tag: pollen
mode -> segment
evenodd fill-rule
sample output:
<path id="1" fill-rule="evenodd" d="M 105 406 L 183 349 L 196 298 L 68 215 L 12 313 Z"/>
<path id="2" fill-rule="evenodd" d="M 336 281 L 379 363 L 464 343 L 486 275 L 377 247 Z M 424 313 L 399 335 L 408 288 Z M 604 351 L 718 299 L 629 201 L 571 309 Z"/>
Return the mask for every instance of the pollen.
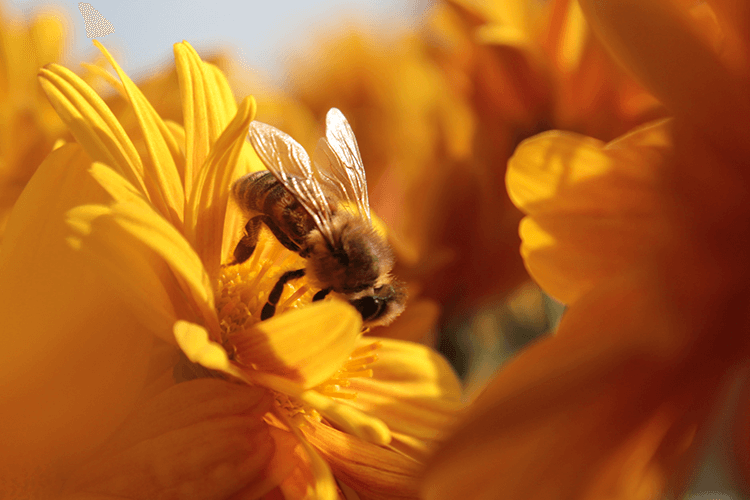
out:
<path id="1" fill-rule="evenodd" d="M 356 399 L 356 392 L 347 389 L 351 386 L 350 379 L 359 377 L 366 378 L 372 378 L 374 372 L 369 366 L 378 359 L 376 351 L 381 346 L 378 341 L 356 348 L 350 356 L 348 361 L 330 378 L 325 382 L 314 389 L 324 395 L 329 397 L 343 399 Z"/>
<path id="2" fill-rule="evenodd" d="M 216 285 L 216 305 L 223 337 L 226 341 L 236 332 L 245 330 L 260 321 L 261 312 L 268 299 L 269 294 L 282 274 L 287 271 L 304 268 L 305 261 L 296 254 L 287 250 L 271 238 L 261 237 L 252 257 L 245 262 L 238 265 L 229 265 L 223 266 Z M 312 301 L 313 293 L 305 277 L 288 282 L 285 286 L 281 299 L 276 308 L 276 315 L 287 310 L 304 306 Z"/>

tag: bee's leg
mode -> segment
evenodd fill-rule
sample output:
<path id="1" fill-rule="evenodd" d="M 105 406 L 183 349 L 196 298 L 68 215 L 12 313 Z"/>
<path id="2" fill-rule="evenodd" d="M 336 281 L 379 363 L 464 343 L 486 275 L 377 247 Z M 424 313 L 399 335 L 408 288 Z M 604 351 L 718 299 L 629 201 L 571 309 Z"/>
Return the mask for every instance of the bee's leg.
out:
<path id="1" fill-rule="evenodd" d="M 234 253 L 234 261 L 229 265 L 233 265 L 241 263 L 247 260 L 252 255 L 257 244 L 260 229 L 263 216 L 258 216 L 250 219 L 245 226 L 245 233 L 235 248 Z"/>
<path id="2" fill-rule="evenodd" d="M 285 284 L 292 279 L 297 279 L 303 277 L 305 274 L 305 269 L 297 269 L 299 270 L 290 271 L 283 273 L 269 294 L 268 300 L 261 312 L 261 321 L 272 317 L 275 313 L 275 309 L 280 299 Z"/>
<path id="3" fill-rule="evenodd" d="M 314 302 L 319 301 L 325 298 L 332 290 L 331 288 L 327 288 L 319 291 L 314 295 L 312 301 Z"/>

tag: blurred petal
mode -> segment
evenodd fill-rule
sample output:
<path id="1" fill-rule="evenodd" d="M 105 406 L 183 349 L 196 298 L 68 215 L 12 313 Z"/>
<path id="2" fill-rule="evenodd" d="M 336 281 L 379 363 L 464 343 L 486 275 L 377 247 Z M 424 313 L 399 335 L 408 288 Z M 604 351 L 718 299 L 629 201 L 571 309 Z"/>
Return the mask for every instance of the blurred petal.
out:
<path id="1" fill-rule="evenodd" d="M 133 314 L 129 305 L 109 278 L 91 266 L 90 257 L 67 243 L 71 230 L 66 222 L 68 210 L 82 203 L 106 203 L 112 199 L 87 172 L 90 160 L 78 144 L 70 144 L 55 150 L 39 168 L 16 205 L 0 253 L 0 329 L 4 341 L 0 363 L 0 439 L 6 452 L 0 459 L 0 469 L 10 471 L 31 461 L 38 471 L 64 469 L 76 464 L 83 455 L 99 445 L 123 420 L 146 381 L 148 360 L 153 338 Z"/>
<path id="2" fill-rule="evenodd" d="M 426 499 L 491 498 L 501 489 L 505 499 L 652 500 L 671 490 L 679 495 L 691 466 L 698 441 L 694 439 L 714 402 L 723 374 L 720 368 L 725 362 L 710 340 L 698 345 L 691 329 L 682 322 L 683 310 L 665 303 L 650 272 L 608 282 L 569 308 L 557 334 L 537 342 L 507 365 L 479 398 L 456 434 L 436 456 L 427 473 L 423 491 Z"/>
<path id="3" fill-rule="evenodd" d="M 153 293 L 158 293 L 159 288 L 165 288 L 172 299 L 182 296 L 182 303 L 187 296 L 193 311 L 177 311 L 182 316 L 189 313 L 188 319 L 201 318 L 211 330 L 218 334 L 219 328 L 215 310 L 212 286 L 199 258 L 181 234 L 168 222 L 144 199 L 134 195 L 124 179 L 103 164 L 94 164 L 90 172 L 108 191 L 123 200 L 108 206 L 80 206 L 69 213 L 70 225 L 77 230 L 80 236 L 76 244 L 88 250 L 105 266 L 123 279 L 123 286 L 132 292 L 139 291 L 134 297 L 140 297 L 144 303 L 149 303 L 151 290 L 138 283 L 139 276 L 133 275 L 125 263 L 131 259 L 143 258 L 143 252 L 147 247 L 157 258 L 153 264 L 158 277 L 154 282 Z M 160 335 L 166 335 L 172 328 L 170 323 L 166 332 L 161 330 Z M 164 262 L 170 271 L 165 273 Z M 172 301 L 180 304 L 180 299 Z M 169 287 L 170 283 L 178 287 Z"/>
<path id="4" fill-rule="evenodd" d="M 660 121 L 638 129 L 606 145 L 600 141 L 570 133 L 548 132 L 524 141 L 510 159 L 506 179 L 509 194 L 513 202 L 528 215 L 521 223 L 519 229 L 522 240 L 521 252 L 529 272 L 545 291 L 566 304 L 572 304 L 595 285 L 640 261 L 658 243 L 668 237 L 659 210 L 661 199 L 660 168 L 666 157 L 671 135 L 671 121 Z"/>
<path id="5" fill-rule="evenodd" d="M 268 483 L 266 475 L 277 450 L 268 425 L 262 419 L 264 413 L 270 409 L 271 399 L 265 390 L 212 379 L 199 379 L 190 382 L 178 384 L 141 405 L 103 448 L 68 481 L 65 492 L 74 499 L 86 495 L 105 495 L 117 498 L 157 498 L 172 496 L 194 500 L 224 498 L 235 495 L 239 498 L 256 498 L 276 485 Z M 290 457 L 294 449 L 286 446 L 286 452 Z"/>
<path id="6" fill-rule="evenodd" d="M 732 55 L 740 59 L 745 71 L 749 70 L 747 58 L 750 54 L 750 34 L 747 29 L 750 24 L 750 6 L 745 0 L 710 0 L 706 3 L 712 7 L 721 23 L 725 33 L 729 32 L 733 42 L 739 46 L 735 49 L 738 53 Z"/>
<path id="7" fill-rule="evenodd" d="M 302 309 L 289 311 L 257 324 L 245 332 L 236 334 L 232 340 L 236 350 L 237 359 L 245 364 L 254 366 L 258 370 L 282 376 L 298 383 L 306 389 L 319 385 L 336 373 L 351 354 L 354 349 L 361 330 L 361 316 L 349 304 L 339 301 L 317 302 Z"/>
<path id="8" fill-rule="evenodd" d="M 744 143 L 744 155 L 748 154 L 742 126 L 750 112 L 750 100 L 744 87 L 722 63 L 686 10 L 681 9 L 675 2 L 664 0 L 611 0 L 604 2 L 593 0 L 579 0 L 589 22 L 612 52 L 677 116 L 700 128 L 709 123 L 705 130 L 718 146 L 733 148 Z"/>
<path id="9" fill-rule="evenodd" d="M 402 314 L 392 323 L 385 327 L 375 329 L 370 332 L 378 336 L 427 344 L 431 346 L 431 341 L 430 337 L 435 335 L 435 330 L 440 314 L 440 307 L 437 302 L 429 299 L 421 299 L 414 301 L 410 301 Z"/>

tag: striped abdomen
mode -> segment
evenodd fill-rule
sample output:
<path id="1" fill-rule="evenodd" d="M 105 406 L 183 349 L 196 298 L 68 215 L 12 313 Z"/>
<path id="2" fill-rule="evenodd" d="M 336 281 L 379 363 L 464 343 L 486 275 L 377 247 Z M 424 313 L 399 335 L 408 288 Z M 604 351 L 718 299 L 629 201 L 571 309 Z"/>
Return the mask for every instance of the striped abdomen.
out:
<path id="1" fill-rule="evenodd" d="M 232 185 L 232 194 L 240 207 L 249 219 L 245 227 L 245 234 L 235 250 L 235 259 L 237 263 L 242 262 L 251 256 L 257 242 L 261 223 L 265 224 L 273 233 L 282 245 L 291 250 L 298 253 L 304 250 L 306 237 L 314 228 L 314 221 L 292 194 L 267 170 L 244 175 Z"/>

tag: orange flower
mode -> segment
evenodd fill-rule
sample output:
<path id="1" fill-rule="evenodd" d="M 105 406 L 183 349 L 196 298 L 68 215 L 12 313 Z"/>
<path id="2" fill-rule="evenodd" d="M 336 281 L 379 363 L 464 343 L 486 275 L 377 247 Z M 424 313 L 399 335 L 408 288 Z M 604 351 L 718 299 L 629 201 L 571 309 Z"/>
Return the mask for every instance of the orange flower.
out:
<path id="1" fill-rule="evenodd" d="M 547 292 L 569 304 L 556 335 L 532 344 L 502 371 L 476 401 L 465 422 L 432 464 L 423 490 L 429 499 L 452 498 L 459 494 L 488 499 L 501 490 L 504 498 L 545 499 L 655 499 L 685 491 L 709 418 L 725 384 L 750 354 L 746 335 L 750 240 L 743 229 L 750 219 L 747 129 L 743 126 L 750 111 L 747 32 L 750 27 L 745 4 L 719 0 L 710 3 L 717 15 L 670 1 L 585 1 L 580 2 L 601 39 L 674 115 L 674 119 L 651 123 L 608 143 L 566 132 L 548 132 L 521 143 L 509 164 L 507 183 L 512 200 L 528 215 L 521 224 L 522 252 L 527 268 Z M 702 28 L 707 20 L 721 20 L 721 45 Z"/>
<path id="2" fill-rule="evenodd" d="M 339 498 L 339 483 L 371 497 L 415 496 L 421 466 L 460 404 L 460 386 L 448 364 L 430 349 L 406 342 L 362 337 L 360 315 L 347 303 L 330 298 L 310 306 L 314 292 L 304 278 L 287 288 L 274 318 L 259 322 L 260 312 L 281 272 L 300 266 L 301 257 L 283 248 L 273 237 L 263 233 L 251 259 L 240 265 L 227 265 L 242 233 L 243 214 L 228 198 L 232 180 L 263 166 L 244 140 L 256 107 L 251 96 L 236 104 L 223 74 L 213 65 L 203 62 L 186 42 L 174 45 L 184 126 L 163 119 L 102 46 L 95 42 L 122 80 L 115 86 L 127 99 L 138 123 L 135 132 L 144 147 L 140 153 L 120 122 L 93 89 L 63 66 L 49 65 L 38 73 L 43 89 L 78 143 L 59 146 L 45 161 L 15 207 L 0 254 L 0 319 L 6 340 L 0 391 L 7 404 L 0 412 L 0 440 L 10 452 L 1 459 L 3 486 L 21 483 L 22 494 L 91 495 L 150 498 L 169 495 L 200 499 L 236 495 L 256 498 L 276 488 L 289 495 L 324 499 Z M 178 346 L 188 359 L 204 367 L 176 365 L 180 380 L 206 375 L 207 369 L 253 387 L 241 389 L 226 381 L 192 380 L 176 386 L 172 374 L 179 356 Z M 36 310 L 43 295 L 44 314 Z"/>

